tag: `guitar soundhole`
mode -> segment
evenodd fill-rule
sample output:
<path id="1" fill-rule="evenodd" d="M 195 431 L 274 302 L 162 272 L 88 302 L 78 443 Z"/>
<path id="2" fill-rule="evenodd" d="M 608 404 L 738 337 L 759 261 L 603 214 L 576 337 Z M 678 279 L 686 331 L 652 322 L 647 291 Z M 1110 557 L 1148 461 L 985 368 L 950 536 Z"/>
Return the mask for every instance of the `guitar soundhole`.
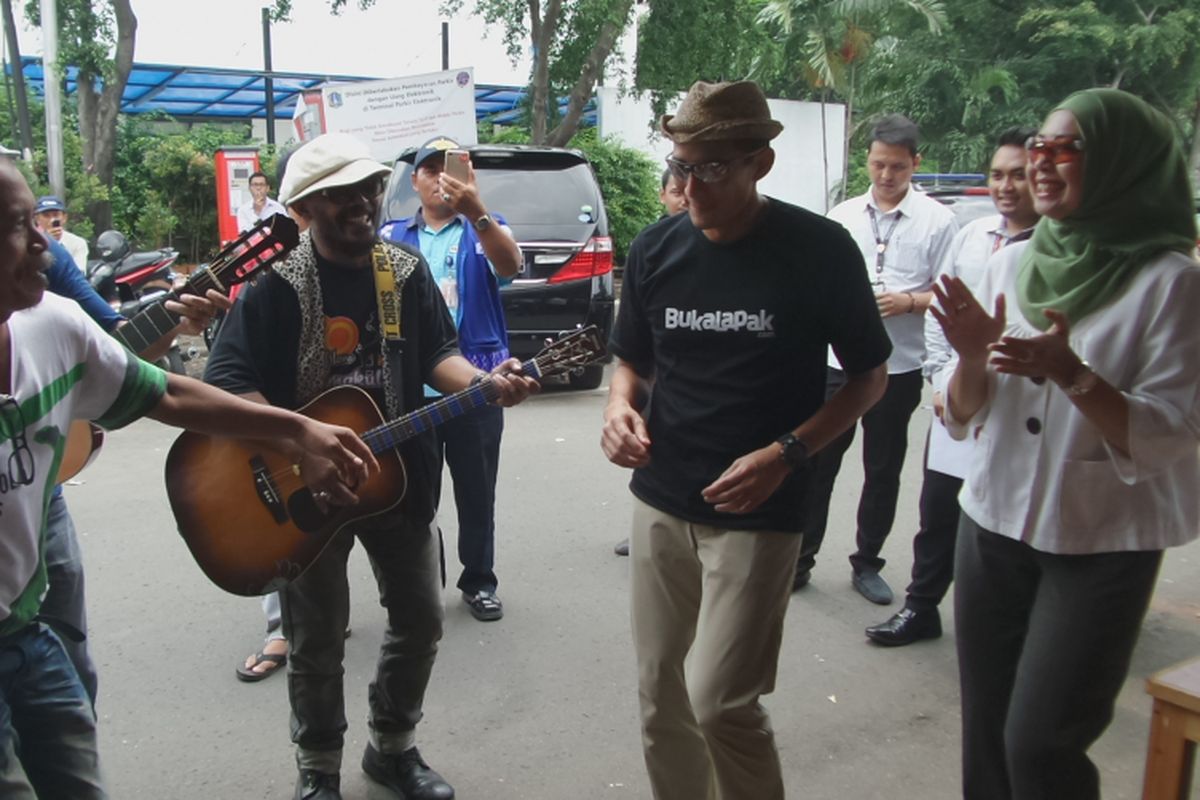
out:
<path id="1" fill-rule="evenodd" d="M 310 491 L 304 489 L 291 494 L 287 502 L 287 508 L 293 524 L 305 533 L 314 533 L 319 531 L 326 523 L 332 512 L 322 512 Z"/>

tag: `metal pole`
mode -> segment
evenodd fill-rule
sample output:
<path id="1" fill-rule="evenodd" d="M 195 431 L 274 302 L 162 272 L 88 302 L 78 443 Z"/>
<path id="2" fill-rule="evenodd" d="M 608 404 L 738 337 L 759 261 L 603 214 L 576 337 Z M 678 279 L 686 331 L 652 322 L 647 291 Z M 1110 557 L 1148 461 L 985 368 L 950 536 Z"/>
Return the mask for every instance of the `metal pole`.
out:
<path id="1" fill-rule="evenodd" d="M 441 22 L 442 44 L 442 71 L 449 70 L 449 22 Z"/>
<path id="2" fill-rule="evenodd" d="M 24 157 L 28 160 L 32 158 L 32 134 L 23 72 L 23 68 L 11 4 L 11 0 L 0 0 L 3 13 L 5 32 L 13 66 L 13 76 L 16 92 L 17 114 L 20 130 L 20 139 Z"/>
<path id="3" fill-rule="evenodd" d="M 65 198 L 65 184 L 62 141 L 61 103 L 61 76 L 58 60 L 57 37 L 58 33 L 56 0 L 40 0 L 43 41 L 43 58 L 47 159 L 50 184 L 54 194 Z"/>
<path id="4" fill-rule="evenodd" d="M 265 90 L 266 130 L 266 138 L 269 145 L 275 145 L 275 121 L 273 87 L 270 26 L 270 8 L 262 7 L 261 12 L 263 35 L 263 45 L 265 76 L 264 86 Z"/>

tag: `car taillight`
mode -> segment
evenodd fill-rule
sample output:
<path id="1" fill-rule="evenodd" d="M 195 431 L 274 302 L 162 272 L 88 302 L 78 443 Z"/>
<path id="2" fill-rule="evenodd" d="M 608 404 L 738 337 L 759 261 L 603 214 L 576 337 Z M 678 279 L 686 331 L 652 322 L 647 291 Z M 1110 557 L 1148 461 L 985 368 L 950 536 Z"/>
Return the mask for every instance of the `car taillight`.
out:
<path id="1" fill-rule="evenodd" d="M 592 237 L 576 255 L 548 279 L 547 283 L 552 284 L 575 280 L 588 279 L 611 272 L 613 267 L 613 249 L 611 237 Z"/>

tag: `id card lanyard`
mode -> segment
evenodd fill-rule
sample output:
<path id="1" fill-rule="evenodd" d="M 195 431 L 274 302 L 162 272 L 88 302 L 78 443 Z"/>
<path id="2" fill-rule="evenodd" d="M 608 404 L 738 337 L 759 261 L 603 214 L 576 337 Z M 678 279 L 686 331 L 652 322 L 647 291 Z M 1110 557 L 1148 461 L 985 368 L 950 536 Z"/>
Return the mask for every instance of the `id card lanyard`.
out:
<path id="1" fill-rule="evenodd" d="M 882 276 L 886 251 L 888 246 L 902 215 L 898 210 L 889 227 L 885 236 L 881 240 L 879 227 L 874 206 L 868 204 L 867 208 L 874 238 L 876 243 L 875 278 L 873 288 L 878 292 L 884 291 L 885 285 Z"/>

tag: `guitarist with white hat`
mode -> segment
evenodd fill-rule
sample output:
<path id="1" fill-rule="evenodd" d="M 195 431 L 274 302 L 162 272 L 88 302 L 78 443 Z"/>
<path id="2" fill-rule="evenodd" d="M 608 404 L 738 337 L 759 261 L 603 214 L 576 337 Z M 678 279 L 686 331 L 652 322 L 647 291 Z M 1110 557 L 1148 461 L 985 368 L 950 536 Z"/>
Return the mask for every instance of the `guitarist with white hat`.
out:
<path id="1" fill-rule="evenodd" d="M 416 249 L 378 241 L 376 222 L 389 168 L 373 160 L 364 144 L 347 134 L 324 134 L 292 152 L 282 183 L 279 200 L 310 224 L 286 262 L 244 292 L 228 316 L 208 362 L 205 379 L 224 389 L 284 407 L 299 408 L 330 388 L 347 385 L 362 388 L 391 419 L 422 406 L 425 383 L 447 395 L 488 379 L 499 405 L 515 405 L 537 389 L 536 381 L 519 373 L 520 361 L 508 359 L 486 374 L 460 355 L 453 321 L 424 260 Z M 288 676 L 298 776 L 294 797 L 306 800 L 340 799 L 340 771 L 346 722 L 343 695 L 344 632 L 349 614 L 346 560 L 356 538 L 371 558 L 388 622 L 369 699 L 369 741 L 361 764 L 368 775 L 409 800 L 447 800 L 455 795 L 450 785 L 420 757 L 414 732 L 442 630 L 440 543 L 434 521 L 433 475 L 440 467 L 431 430 L 400 444 L 408 485 L 396 507 L 344 526 L 304 573 L 289 582 L 281 595 L 284 633 L 289 642 Z M 341 502 L 316 494 L 315 502 Z"/>

